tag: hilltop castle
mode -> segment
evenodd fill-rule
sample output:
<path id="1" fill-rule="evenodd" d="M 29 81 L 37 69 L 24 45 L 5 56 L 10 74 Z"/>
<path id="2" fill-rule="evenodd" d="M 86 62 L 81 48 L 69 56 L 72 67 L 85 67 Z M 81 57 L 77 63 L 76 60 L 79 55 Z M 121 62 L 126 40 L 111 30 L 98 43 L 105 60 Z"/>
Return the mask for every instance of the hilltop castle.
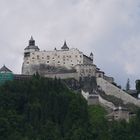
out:
<path id="1" fill-rule="evenodd" d="M 24 50 L 24 61 L 22 67 L 22 74 L 27 75 L 32 75 L 36 73 L 37 72 L 41 75 L 42 75 L 46 77 L 56 77 L 64 79 L 65 78 L 75 78 L 77 79 L 85 77 L 93 77 L 91 76 L 97 77 L 101 77 L 107 80 L 112 83 L 114 81 L 112 77 L 108 77 L 104 75 L 106 74 L 98 68 L 97 67 L 94 63 L 94 59 L 92 51 L 89 56 L 85 55 L 84 53 L 80 51 L 76 48 L 69 48 L 65 40 L 64 44 L 59 51 L 55 48 L 51 51 L 41 51 L 38 46 L 35 45 L 35 41 L 32 36 L 31 38 L 28 45 Z"/>
<path id="2" fill-rule="evenodd" d="M 111 102 L 108 101 L 104 99 L 100 95 L 100 94 L 104 93 L 104 96 L 113 96 L 116 98 L 121 99 L 125 105 L 130 103 L 140 107 L 140 100 L 138 100 L 127 93 L 121 89 L 117 87 L 114 82 L 114 78 L 106 76 L 104 72 L 99 69 L 94 63 L 94 58 L 92 53 L 88 56 L 83 53 L 76 48 L 69 48 L 65 40 L 64 44 L 60 50 L 54 48 L 54 50 L 50 51 L 41 51 L 38 46 L 35 45 L 35 41 L 32 36 L 31 38 L 28 45 L 24 50 L 24 60 L 22 66 L 22 74 L 15 74 L 5 66 L 3 66 L 0 70 L 0 85 L 6 82 L 6 81 L 19 80 L 26 80 L 31 78 L 33 74 L 39 73 L 41 76 L 45 77 L 67 79 L 73 80 L 74 78 L 77 83 L 81 80 L 86 82 L 86 79 L 90 80 L 91 79 L 95 79 L 96 86 L 90 85 L 92 90 L 88 90 L 84 91 L 84 87 L 83 90 L 81 87 L 81 93 L 85 99 L 89 101 L 87 102 L 90 104 L 96 103 L 97 105 L 100 101 L 100 103 L 112 109 L 114 108 L 114 104 L 115 100 Z"/>

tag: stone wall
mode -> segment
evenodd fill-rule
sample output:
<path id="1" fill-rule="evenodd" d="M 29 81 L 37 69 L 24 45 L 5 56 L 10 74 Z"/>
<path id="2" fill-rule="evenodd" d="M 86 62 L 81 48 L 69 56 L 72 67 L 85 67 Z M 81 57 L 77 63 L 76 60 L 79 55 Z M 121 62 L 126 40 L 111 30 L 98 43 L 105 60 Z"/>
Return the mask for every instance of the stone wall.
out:
<path id="1" fill-rule="evenodd" d="M 77 72 L 79 77 L 91 77 L 96 75 L 96 66 L 93 64 L 79 64 L 75 66 L 75 68 Z"/>
<path id="2" fill-rule="evenodd" d="M 101 87 L 100 88 L 105 92 L 105 94 L 114 96 L 121 99 L 122 101 L 123 99 L 124 104 L 131 103 L 135 105 L 140 107 L 140 100 L 137 99 L 133 97 L 117 87 L 107 81 L 102 78 L 97 78 L 97 85 Z"/>
<path id="3" fill-rule="evenodd" d="M 79 64 L 83 64 L 83 53 L 81 52 L 77 49 L 71 48 L 73 49 L 65 50 L 61 50 L 45 51 L 41 51 L 27 52 L 31 54 L 25 57 L 24 55 L 24 58 L 23 67 L 24 69 L 24 65 L 28 67 L 30 65 L 37 65 L 43 63 L 41 64 L 46 64 L 52 66 L 57 66 L 55 67 L 63 66 L 69 69 L 73 68 L 75 65 Z M 25 73 L 23 69 L 23 74 Z"/>
<path id="4" fill-rule="evenodd" d="M 108 101 L 104 99 L 99 95 L 99 102 L 105 107 L 107 107 L 113 109 L 115 108 L 115 105 L 111 102 Z"/>

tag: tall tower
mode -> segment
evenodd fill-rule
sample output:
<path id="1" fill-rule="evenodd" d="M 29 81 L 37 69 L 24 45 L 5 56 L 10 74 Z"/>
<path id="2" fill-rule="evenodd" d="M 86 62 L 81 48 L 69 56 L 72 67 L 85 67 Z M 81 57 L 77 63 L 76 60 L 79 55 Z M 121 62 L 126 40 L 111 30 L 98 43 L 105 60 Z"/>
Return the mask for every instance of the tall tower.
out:
<path id="1" fill-rule="evenodd" d="M 30 74 L 30 58 L 31 52 L 39 51 L 39 50 L 38 46 L 35 45 L 35 41 L 31 35 L 31 38 L 30 38 L 28 46 L 24 49 L 24 61 L 22 65 L 22 74 Z"/>

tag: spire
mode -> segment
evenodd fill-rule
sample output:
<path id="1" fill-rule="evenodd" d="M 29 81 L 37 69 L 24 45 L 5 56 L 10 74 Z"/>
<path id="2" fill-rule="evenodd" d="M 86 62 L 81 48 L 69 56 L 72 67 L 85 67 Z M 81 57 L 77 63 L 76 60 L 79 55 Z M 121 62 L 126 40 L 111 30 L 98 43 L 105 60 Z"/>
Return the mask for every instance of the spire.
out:
<path id="1" fill-rule="evenodd" d="M 30 39 L 30 40 L 34 40 L 32 35 Z"/>
<path id="2" fill-rule="evenodd" d="M 29 41 L 29 45 L 24 49 L 26 50 L 33 49 L 31 50 L 39 51 L 38 45 L 37 47 L 35 44 L 35 39 L 34 41 L 33 37 L 32 35 Z"/>
<path id="3" fill-rule="evenodd" d="M 64 44 L 66 47 L 67 45 L 66 40 L 65 39 Z"/>
<path id="4" fill-rule="evenodd" d="M 65 39 L 64 44 L 61 48 L 63 50 L 69 50 L 69 49 L 67 45 L 66 41 Z"/>
<path id="5" fill-rule="evenodd" d="M 93 56 L 93 53 L 91 51 L 90 56 Z"/>
<path id="6" fill-rule="evenodd" d="M 91 51 L 90 56 L 90 57 L 93 62 L 93 53 Z"/>
<path id="7" fill-rule="evenodd" d="M 31 35 L 31 37 L 29 41 L 29 46 L 35 46 L 35 41 Z"/>

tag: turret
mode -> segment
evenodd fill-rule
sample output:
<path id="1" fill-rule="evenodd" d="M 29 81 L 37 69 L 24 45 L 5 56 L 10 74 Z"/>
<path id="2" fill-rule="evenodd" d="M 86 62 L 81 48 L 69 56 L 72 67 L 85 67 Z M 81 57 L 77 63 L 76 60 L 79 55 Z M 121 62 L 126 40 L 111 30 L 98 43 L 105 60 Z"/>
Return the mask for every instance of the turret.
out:
<path id="1" fill-rule="evenodd" d="M 38 46 L 35 45 L 35 41 L 31 35 L 31 37 L 29 41 L 29 45 L 24 49 L 25 51 L 24 53 L 24 57 L 29 57 L 30 56 L 30 52 L 39 51 L 39 50 Z"/>
<path id="2" fill-rule="evenodd" d="M 31 35 L 31 37 L 29 41 L 29 46 L 35 46 L 35 41 Z"/>
<path id="3" fill-rule="evenodd" d="M 63 50 L 69 50 L 69 46 L 68 48 L 66 41 L 64 41 L 64 45 L 60 48 Z"/>
<path id="4" fill-rule="evenodd" d="M 29 44 L 25 49 L 24 48 L 25 52 L 35 51 L 39 51 L 39 50 L 38 46 L 35 45 L 35 41 L 31 35 L 30 41 L 29 39 Z"/>

